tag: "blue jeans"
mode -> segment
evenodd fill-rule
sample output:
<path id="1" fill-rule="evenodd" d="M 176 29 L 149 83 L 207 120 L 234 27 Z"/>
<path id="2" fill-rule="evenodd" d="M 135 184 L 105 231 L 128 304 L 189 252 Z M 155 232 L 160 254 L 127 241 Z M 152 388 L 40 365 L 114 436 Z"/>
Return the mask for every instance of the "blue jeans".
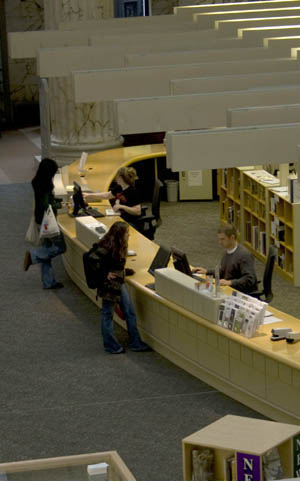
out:
<path id="1" fill-rule="evenodd" d="M 54 238 L 45 238 L 43 241 L 42 246 L 35 248 L 29 249 L 32 262 L 32 264 L 41 264 L 41 275 L 43 288 L 46 289 L 50 288 L 56 284 L 56 281 L 54 273 L 51 262 L 52 258 L 53 258 L 66 251 L 66 247 L 65 243 L 62 233 L 60 235 Z"/>
<path id="2" fill-rule="evenodd" d="M 101 330 L 105 351 L 112 352 L 117 352 L 123 349 L 114 334 L 113 321 L 113 316 L 115 304 L 113 301 L 102 299 L 101 318 Z M 130 341 L 130 348 L 137 349 L 143 346 L 144 344 L 141 339 L 136 324 L 136 317 L 134 307 L 125 284 L 123 284 L 121 290 L 121 299 L 120 306 L 124 314 Z"/>

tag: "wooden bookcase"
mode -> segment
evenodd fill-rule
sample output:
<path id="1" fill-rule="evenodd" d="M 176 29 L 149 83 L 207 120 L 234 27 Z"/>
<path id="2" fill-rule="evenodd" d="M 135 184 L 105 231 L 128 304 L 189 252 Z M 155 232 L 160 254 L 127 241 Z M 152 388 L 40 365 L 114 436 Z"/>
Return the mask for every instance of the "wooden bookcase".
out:
<path id="1" fill-rule="evenodd" d="M 234 224 L 240 234 L 239 241 L 242 243 L 260 259 L 265 261 L 269 245 L 269 192 L 272 187 L 279 186 L 279 180 L 275 177 L 263 170 L 257 170 L 252 167 L 233 168 L 223 169 L 219 177 L 220 185 L 219 191 L 220 205 L 220 219 L 222 223 L 227 223 Z"/>
<path id="2" fill-rule="evenodd" d="M 183 474 L 184 480 L 192 480 L 192 450 L 197 449 L 211 449 L 214 457 L 213 468 L 213 480 L 263 480 L 263 456 L 270 450 L 277 447 L 285 478 L 299 477 L 300 439 L 300 426 L 243 417 L 228 415 L 183 439 L 182 443 L 183 455 Z M 227 459 L 233 459 L 235 468 L 233 478 L 228 478 Z"/>
<path id="3" fill-rule="evenodd" d="M 271 190 L 269 198 L 269 232 L 270 244 L 275 245 L 278 251 L 275 266 L 276 270 L 286 279 L 292 282 L 296 286 L 300 286 L 300 248 L 299 244 L 300 236 L 300 203 L 290 203 L 288 195 L 284 193 L 279 193 Z"/>
<path id="4" fill-rule="evenodd" d="M 275 177 L 263 170 L 251 170 L 247 171 L 243 171 L 242 176 L 241 188 L 242 192 L 241 196 L 242 206 L 241 239 L 244 245 L 260 259 L 265 262 L 269 246 L 269 203 L 270 189 L 280 185 L 279 180 Z"/>

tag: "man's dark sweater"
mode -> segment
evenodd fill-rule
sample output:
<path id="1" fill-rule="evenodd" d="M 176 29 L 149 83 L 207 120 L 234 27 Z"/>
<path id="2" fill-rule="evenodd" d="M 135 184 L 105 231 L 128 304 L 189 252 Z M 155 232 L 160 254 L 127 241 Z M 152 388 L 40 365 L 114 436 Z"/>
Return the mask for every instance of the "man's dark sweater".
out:
<path id="1" fill-rule="evenodd" d="M 238 244 L 237 248 L 234 252 L 230 254 L 226 252 L 222 258 L 220 269 L 220 279 L 231 280 L 231 287 L 245 293 L 250 293 L 257 290 L 257 280 L 254 267 L 254 259 L 252 254 L 242 245 Z M 214 270 L 209 270 L 206 274 L 214 274 Z"/>

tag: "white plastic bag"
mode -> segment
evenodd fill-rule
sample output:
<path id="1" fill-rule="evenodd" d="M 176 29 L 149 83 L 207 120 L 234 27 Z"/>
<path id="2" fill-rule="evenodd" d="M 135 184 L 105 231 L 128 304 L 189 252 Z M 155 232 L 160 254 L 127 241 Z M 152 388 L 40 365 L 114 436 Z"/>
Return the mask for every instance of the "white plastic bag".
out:
<path id="1" fill-rule="evenodd" d="M 51 205 L 49 205 L 46 211 L 45 211 L 41 225 L 40 232 L 40 238 L 50 238 L 58 236 L 60 234 L 60 230 L 57 222 Z"/>
<path id="2" fill-rule="evenodd" d="M 35 221 L 35 217 L 33 213 L 31 217 L 31 218 L 27 231 L 25 235 L 25 240 L 31 244 L 35 246 L 39 246 L 41 243 L 39 230 L 37 225 Z"/>

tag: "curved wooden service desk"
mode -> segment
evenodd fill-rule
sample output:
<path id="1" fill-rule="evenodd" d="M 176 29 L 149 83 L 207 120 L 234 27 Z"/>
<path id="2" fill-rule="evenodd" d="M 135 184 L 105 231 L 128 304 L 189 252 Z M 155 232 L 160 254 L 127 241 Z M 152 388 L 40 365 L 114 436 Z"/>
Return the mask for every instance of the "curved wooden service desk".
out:
<path id="1" fill-rule="evenodd" d="M 270 341 L 271 328 L 289 327 L 294 331 L 300 331 L 300 322 L 296 318 L 270 307 L 269 308 L 282 322 L 262 326 L 255 337 L 248 339 L 216 325 L 161 297 L 153 291 L 145 287 L 146 283 L 153 282 L 153 278 L 147 271 L 158 249 L 157 245 L 130 227 L 129 249 L 135 250 L 138 256 L 128 257 L 127 265 L 136 271 L 135 275 L 127 278 L 127 284 L 136 308 L 139 329 L 143 338 L 155 350 L 188 372 L 235 399 L 277 421 L 300 424 L 300 342 L 288 345 L 285 340 L 274 342 Z M 118 168 L 123 165 L 129 165 L 139 160 L 151 159 L 165 156 L 165 149 L 163 145 L 152 145 L 113 149 L 89 156 L 86 165 L 86 180 L 91 190 L 106 191 Z M 97 303 L 94 290 L 88 289 L 85 281 L 82 262 L 82 254 L 89 248 L 76 239 L 75 220 L 66 214 L 61 214 L 58 218 L 67 243 L 67 250 L 63 257 L 64 265 L 70 277 L 93 302 Z M 78 161 L 69 166 L 69 183 L 79 179 L 78 170 Z M 119 218 L 115 217 L 100 218 L 108 227 Z M 105 212 L 105 201 L 99 204 L 99 210 Z M 119 319 L 115 320 L 124 327 L 124 322 Z"/>

